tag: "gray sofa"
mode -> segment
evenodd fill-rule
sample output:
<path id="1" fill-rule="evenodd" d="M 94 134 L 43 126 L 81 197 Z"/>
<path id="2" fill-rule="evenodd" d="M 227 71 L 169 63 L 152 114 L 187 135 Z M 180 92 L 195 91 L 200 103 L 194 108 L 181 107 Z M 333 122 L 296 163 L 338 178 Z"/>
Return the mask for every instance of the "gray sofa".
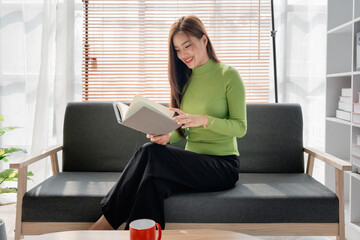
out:
<path id="1" fill-rule="evenodd" d="M 240 165 L 239 180 L 234 188 L 226 191 L 201 193 L 186 193 L 176 194 L 165 200 L 166 229 L 193 228 L 208 228 L 237 231 L 254 235 L 333 235 L 344 240 L 343 175 L 344 171 L 351 170 L 351 165 L 344 161 L 316 150 L 303 147 L 303 127 L 301 107 L 296 104 L 247 104 L 248 130 L 246 136 L 237 140 L 240 154 Z M 143 134 L 117 124 L 111 103 L 70 103 L 67 107 L 65 116 L 63 146 L 56 146 L 36 156 L 30 156 L 10 166 L 19 169 L 19 187 L 15 239 L 23 235 L 67 230 L 86 229 L 101 216 L 99 204 L 102 198 L 116 182 L 131 156 L 140 146 L 148 141 Z M 47 156 L 51 157 L 54 175 L 27 192 L 25 173 L 28 165 Z M 336 194 L 311 177 L 315 157 L 333 166 L 336 170 Z M 62 151 L 62 170 L 60 173 L 57 161 L 58 151 Z M 308 155 L 307 170 L 304 169 L 304 150 Z M 173 145 L 184 148 L 185 140 Z"/>

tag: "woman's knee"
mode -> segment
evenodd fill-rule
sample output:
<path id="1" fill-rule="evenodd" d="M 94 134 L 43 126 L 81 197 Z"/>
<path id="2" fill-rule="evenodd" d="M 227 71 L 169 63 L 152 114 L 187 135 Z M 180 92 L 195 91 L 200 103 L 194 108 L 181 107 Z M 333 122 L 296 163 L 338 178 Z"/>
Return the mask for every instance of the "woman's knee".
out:
<path id="1" fill-rule="evenodd" d="M 165 146 L 151 142 L 147 142 L 149 143 L 145 143 L 140 149 L 145 152 L 150 152 L 159 151 L 160 148 Z"/>
<path id="2" fill-rule="evenodd" d="M 164 146 L 151 142 L 147 142 L 149 143 L 145 143 L 139 150 L 140 155 L 141 153 L 141 158 L 148 160 L 146 161 L 151 161 L 155 158 L 156 154 L 157 153 L 159 152 L 161 147 L 165 147 Z"/>

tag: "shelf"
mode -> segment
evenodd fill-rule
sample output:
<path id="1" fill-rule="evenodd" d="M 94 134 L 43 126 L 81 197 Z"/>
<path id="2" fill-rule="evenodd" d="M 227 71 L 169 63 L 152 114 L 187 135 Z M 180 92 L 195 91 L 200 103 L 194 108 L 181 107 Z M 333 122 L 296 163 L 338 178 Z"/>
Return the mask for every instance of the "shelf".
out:
<path id="1" fill-rule="evenodd" d="M 360 235 L 359 226 L 358 228 L 359 224 L 355 225 L 353 223 L 347 222 L 346 222 L 346 228 L 345 226 L 346 235 L 346 239 L 349 240 L 358 240 Z"/>
<path id="2" fill-rule="evenodd" d="M 360 232 L 360 222 L 356 222 L 355 224 L 355 222 L 351 222 L 351 223 L 355 229 L 359 232 Z"/>
<path id="3" fill-rule="evenodd" d="M 336 77 L 343 77 L 355 75 L 354 76 L 360 75 L 360 71 L 354 71 L 352 72 L 344 72 L 334 73 L 328 74 L 325 76 L 329 78 Z"/>
<path id="4" fill-rule="evenodd" d="M 359 94 L 357 93 L 360 93 L 360 75 L 354 75 L 353 78 L 353 88 L 352 92 L 353 96 L 353 103 L 358 103 L 360 99 L 359 98 Z"/>
<path id="5" fill-rule="evenodd" d="M 353 167 L 353 170 L 358 170 L 355 168 L 359 168 L 360 170 L 360 158 L 358 157 L 355 156 L 357 155 L 351 155 L 351 163 Z M 355 136 L 354 138 L 356 138 Z"/>
<path id="6" fill-rule="evenodd" d="M 354 73 L 350 72 L 344 72 L 340 73 L 337 73 L 327 74 L 327 77 L 343 77 L 350 76 Z M 359 73 L 360 75 L 360 70 Z"/>
<path id="7" fill-rule="evenodd" d="M 328 30 L 335 28 L 338 26 L 348 22 L 352 20 L 353 18 L 353 0 L 340 0 L 342 1 L 336 0 L 328 0 Z"/>
<path id="8" fill-rule="evenodd" d="M 325 119 L 330 119 L 326 122 L 325 147 L 325 152 L 335 156 L 341 159 L 350 159 L 350 146 L 351 138 L 350 140 L 351 133 L 351 129 L 350 122 L 345 121 L 337 118 L 330 117 Z"/>
<path id="9" fill-rule="evenodd" d="M 350 222 L 353 223 L 359 223 L 360 221 L 360 209 L 358 203 L 359 205 L 360 199 L 360 194 L 359 190 L 360 184 L 360 175 L 352 172 L 350 182 L 351 187 L 350 206 Z"/>
<path id="10" fill-rule="evenodd" d="M 353 51 L 352 44 L 353 40 L 352 33 L 352 24 L 342 28 L 336 29 L 332 32 L 327 34 L 327 74 L 344 73 L 353 71 L 352 62 Z"/>
<path id="11" fill-rule="evenodd" d="M 335 77 L 327 78 L 326 87 L 326 117 L 335 117 L 336 115 L 336 111 L 338 107 L 339 98 L 341 95 L 342 88 L 351 88 L 351 81 L 352 77 L 350 76 L 339 76 Z M 339 121 L 343 122 L 341 121 L 345 122 L 347 121 L 341 120 Z M 350 121 L 346 124 L 350 125 Z"/>
<path id="12" fill-rule="evenodd" d="M 360 0 L 355 0 L 354 7 L 355 11 L 354 12 L 354 18 L 356 21 L 360 21 Z"/>
<path id="13" fill-rule="evenodd" d="M 354 233 L 354 236 L 347 239 L 353 240 L 358 239 L 358 237 L 360 233 L 360 223 L 349 222 L 349 226 L 353 229 L 352 230 L 356 231 L 356 233 Z"/>
<path id="14" fill-rule="evenodd" d="M 360 39 L 357 39 L 356 35 L 359 33 L 360 33 L 360 21 L 354 23 L 354 31 L 353 29 L 354 34 L 353 43 L 354 41 L 353 58 L 353 71 L 358 72 L 359 72 L 360 64 L 356 62 L 360 60 L 360 57 L 356 57 L 358 56 L 356 55 L 360 56 L 360 55 L 358 55 L 357 51 L 360 51 L 360 47 L 357 43 Z M 356 66 L 357 65 L 359 66 Z"/>
<path id="15" fill-rule="evenodd" d="M 326 117 L 326 120 L 329 121 L 330 121 L 342 124 L 349 125 L 350 127 L 351 123 L 351 122 L 336 118 L 337 117 Z"/>
<path id="16" fill-rule="evenodd" d="M 349 21 L 349 22 L 343 24 L 332 29 L 328 31 L 328 34 L 332 34 L 345 33 L 351 33 L 352 29 L 351 29 L 353 21 Z"/>
<path id="17" fill-rule="evenodd" d="M 351 173 L 351 176 L 357 180 L 359 180 L 360 182 L 360 174 L 356 173 Z M 360 207 L 360 206 L 359 205 L 359 207 Z"/>

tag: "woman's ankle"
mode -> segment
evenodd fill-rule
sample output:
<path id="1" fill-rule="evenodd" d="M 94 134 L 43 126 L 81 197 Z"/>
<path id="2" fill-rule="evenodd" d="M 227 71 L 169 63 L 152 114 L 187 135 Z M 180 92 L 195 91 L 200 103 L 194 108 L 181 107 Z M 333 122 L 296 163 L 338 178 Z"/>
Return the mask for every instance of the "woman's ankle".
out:
<path id="1" fill-rule="evenodd" d="M 114 230 L 110 224 L 109 223 L 104 216 L 103 214 L 89 229 L 90 230 Z"/>

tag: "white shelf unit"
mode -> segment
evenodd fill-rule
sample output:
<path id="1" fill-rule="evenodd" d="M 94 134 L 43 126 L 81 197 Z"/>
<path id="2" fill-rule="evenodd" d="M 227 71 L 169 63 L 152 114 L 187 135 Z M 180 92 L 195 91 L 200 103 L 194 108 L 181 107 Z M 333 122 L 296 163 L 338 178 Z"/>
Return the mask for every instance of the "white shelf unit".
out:
<path id="1" fill-rule="evenodd" d="M 360 71 L 356 71 L 356 33 L 360 32 L 360 0 L 328 0 L 327 59 L 326 92 L 326 128 L 325 151 L 352 164 L 360 162 L 352 156 L 352 145 L 356 143 L 356 136 L 360 134 L 360 125 L 347 121 L 336 118 L 336 111 L 338 108 L 338 103 L 342 88 L 352 88 L 352 103 L 359 102 L 360 82 Z M 360 239 L 360 174 L 354 172 L 355 168 L 353 172 L 348 172 L 344 175 L 345 185 L 345 200 L 348 204 L 346 206 L 346 227 L 345 225 L 346 237 L 349 240 L 355 240 Z M 325 183 L 330 189 L 334 190 L 334 169 L 326 165 L 325 172 Z"/>

